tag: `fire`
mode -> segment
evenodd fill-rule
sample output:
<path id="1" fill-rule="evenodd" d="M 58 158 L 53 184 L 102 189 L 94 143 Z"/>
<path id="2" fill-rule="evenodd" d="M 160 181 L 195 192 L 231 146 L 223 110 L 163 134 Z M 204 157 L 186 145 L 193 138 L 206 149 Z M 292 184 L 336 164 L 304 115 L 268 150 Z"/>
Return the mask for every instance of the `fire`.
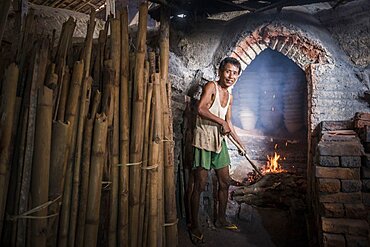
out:
<path id="1" fill-rule="evenodd" d="M 280 158 L 280 155 L 275 152 L 274 153 L 274 154 L 271 158 L 268 154 L 267 157 L 268 160 L 266 165 L 263 169 L 263 172 L 264 174 L 269 173 L 276 173 L 285 172 L 285 170 L 281 168 L 281 166 L 278 162 Z"/>

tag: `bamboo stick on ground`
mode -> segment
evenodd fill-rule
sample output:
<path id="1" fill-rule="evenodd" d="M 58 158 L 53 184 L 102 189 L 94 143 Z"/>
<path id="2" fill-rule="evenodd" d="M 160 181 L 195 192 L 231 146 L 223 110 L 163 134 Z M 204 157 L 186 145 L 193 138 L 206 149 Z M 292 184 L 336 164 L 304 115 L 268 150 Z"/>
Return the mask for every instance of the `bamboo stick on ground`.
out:
<path id="1" fill-rule="evenodd" d="M 53 200 L 63 195 L 64 182 L 67 165 L 68 157 L 68 151 L 70 143 L 69 143 L 71 131 L 70 128 L 71 127 L 69 122 L 65 123 L 58 121 L 53 121 L 52 133 L 51 156 L 50 169 L 49 192 L 49 200 Z M 48 222 L 48 235 L 47 246 L 57 246 L 57 236 L 59 221 L 59 215 L 49 219 Z M 48 215 L 59 214 L 60 207 L 60 203 L 50 205 Z M 62 199 L 58 200 L 61 201 Z"/>
<path id="2" fill-rule="evenodd" d="M 19 70 L 17 66 L 13 62 L 8 68 L 5 72 L 5 79 L 2 88 L 1 97 L 2 95 L 2 103 L 0 106 L 0 115 L 2 116 L 0 120 L 0 240 L 2 235 L 3 221 L 7 195 L 10 170 L 11 156 L 10 147 L 13 129 L 13 121 L 15 116 L 15 112 L 16 94 L 19 75 Z"/>
<path id="3" fill-rule="evenodd" d="M 92 102 L 91 112 L 89 117 L 87 118 L 84 131 L 83 145 L 82 154 L 81 177 L 80 195 L 79 206 L 78 218 L 77 222 L 76 245 L 79 247 L 84 245 L 84 234 L 85 228 L 86 212 L 88 196 L 88 189 L 90 169 L 91 157 L 91 149 L 93 130 L 94 121 L 95 117 L 90 116 L 96 116 L 98 105 L 99 107 L 101 97 L 101 93 L 99 91 L 95 91 L 95 93 Z"/>
<path id="4" fill-rule="evenodd" d="M 146 50 L 146 40 L 147 18 L 148 11 L 147 2 L 143 2 L 139 8 L 139 26 L 136 57 L 135 64 L 135 77 L 134 93 L 133 97 L 134 101 L 133 105 L 132 124 L 133 122 L 132 131 L 130 151 L 130 163 L 137 163 L 141 165 L 142 160 L 143 138 L 143 130 L 144 96 L 144 65 Z M 130 192 L 129 196 L 130 212 L 130 233 L 131 239 L 130 246 L 137 246 L 138 234 L 139 204 L 140 184 L 140 176 L 141 170 L 139 165 L 130 166 Z"/>
<path id="5" fill-rule="evenodd" d="M 100 202 L 102 183 L 103 164 L 104 164 L 106 145 L 108 124 L 106 116 L 104 115 L 98 115 L 95 121 L 93 141 L 89 185 L 88 201 L 87 206 L 86 218 L 85 235 L 84 246 L 90 247 L 93 246 L 97 246 L 97 243 L 99 220 Z"/>
<path id="6" fill-rule="evenodd" d="M 121 70 L 120 99 L 120 164 L 121 164 L 119 172 L 119 194 L 118 229 L 118 240 L 119 246 L 125 247 L 128 246 L 128 220 L 129 216 L 128 211 L 128 201 L 129 179 L 129 169 L 126 165 L 129 161 L 129 146 L 130 128 L 129 105 L 129 44 L 128 21 L 128 10 L 126 5 L 121 14 L 121 46 Z"/>
<path id="7" fill-rule="evenodd" d="M 169 55 L 169 35 L 170 13 L 169 9 L 162 5 L 161 11 L 160 24 L 161 22 L 160 31 L 160 68 L 162 89 L 164 94 L 162 94 L 164 102 L 163 108 L 164 110 L 163 118 L 164 122 L 164 183 L 165 205 L 165 228 L 166 246 L 177 246 L 177 220 L 176 203 L 175 192 L 176 188 L 175 181 L 174 156 L 173 128 L 172 125 L 171 98 L 171 85 L 168 79 Z"/>
<path id="8" fill-rule="evenodd" d="M 72 169 L 74 162 L 74 157 L 76 142 L 78 120 L 76 117 L 78 109 L 78 102 L 80 94 L 83 72 L 84 65 L 83 61 L 76 61 L 73 70 L 68 99 L 68 103 L 66 106 L 66 120 L 71 123 L 71 138 L 69 142 L 71 144 L 68 156 L 69 156 L 68 161 L 64 190 L 63 195 L 63 200 L 61 212 L 60 223 L 58 237 L 58 242 L 59 246 L 67 246 L 67 241 L 69 225 L 70 212 L 70 208 L 72 188 Z"/>
<path id="9" fill-rule="evenodd" d="M 35 139 L 35 143 L 33 160 L 31 186 L 31 208 L 35 208 L 48 201 L 49 175 L 51 142 L 52 120 L 52 107 L 53 91 L 45 86 L 45 87 L 39 89 L 36 120 Z M 39 218 L 31 219 L 31 234 L 30 238 L 31 246 L 46 246 L 47 234 L 47 208 L 44 208 L 33 214 Z"/>
<path id="10" fill-rule="evenodd" d="M 92 82 L 92 77 L 86 77 L 82 84 L 82 88 L 80 96 L 79 110 L 79 114 L 76 145 L 75 152 L 74 161 L 74 165 L 72 191 L 71 208 L 69 228 L 69 232 L 68 241 L 69 241 L 68 246 L 74 246 L 77 220 L 78 207 L 79 197 L 80 179 L 81 157 L 82 144 L 84 128 L 84 125 L 86 117 L 86 102 L 89 102 L 89 95 L 86 93 L 91 90 Z"/>

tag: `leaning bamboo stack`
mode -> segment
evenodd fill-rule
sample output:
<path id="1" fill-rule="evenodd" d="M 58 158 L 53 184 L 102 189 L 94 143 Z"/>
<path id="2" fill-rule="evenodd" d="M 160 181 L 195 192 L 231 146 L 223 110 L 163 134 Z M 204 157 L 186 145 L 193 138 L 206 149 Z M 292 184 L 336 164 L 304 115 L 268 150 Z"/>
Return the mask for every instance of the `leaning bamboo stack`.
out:
<path id="1" fill-rule="evenodd" d="M 173 161 L 173 145 L 170 84 L 168 78 L 169 47 L 168 42 L 169 14 L 162 16 L 162 36 L 160 46 L 151 48 L 160 52 L 148 52 L 147 34 L 148 3 L 144 0 L 139 9 L 139 28 L 137 32 L 136 45 L 129 45 L 134 33 L 129 34 L 127 6 L 114 17 L 110 17 L 100 35 L 97 44 L 92 44 L 95 24 L 95 14 L 91 15 L 87 34 L 82 50 L 72 49 L 72 36 L 76 23 L 71 19 L 64 23 L 57 47 L 53 47 L 50 38 L 44 37 L 31 44 L 24 41 L 33 34 L 26 29 L 20 42 L 17 61 L 22 66 L 10 65 L 2 83 L 1 105 L 0 134 L 0 232 L 4 233 L 0 240 L 0 246 L 177 246 L 177 226 Z M 25 27 L 33 26 L 33 17 L 27 17 Z M 17 109 L 16 102 L 17 96 L 21 101 Z"/>

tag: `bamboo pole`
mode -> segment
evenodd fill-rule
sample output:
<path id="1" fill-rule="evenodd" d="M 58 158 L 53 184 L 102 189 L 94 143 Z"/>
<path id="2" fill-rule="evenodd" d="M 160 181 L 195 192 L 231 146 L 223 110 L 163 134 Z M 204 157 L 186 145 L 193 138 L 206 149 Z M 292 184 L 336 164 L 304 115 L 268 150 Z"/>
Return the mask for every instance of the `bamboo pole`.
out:
<path id="1" fill-rule="evenodd" d="M 54 108 L 55 106 L 54 120 L 58 119 L 64 121 L 65 117 L 65 104 L 63 92 L 69 89 L 63 89 L 64 86 L 66 86 L 64 77 L 67 76 L 69 81 L 69 75 L 64 75 L 66 65 L 67 53 L 71 45 L 72 41 L 72 37 L 76 26 L 76 22 L 71 17 L 63 24 L 62 29 L 58 45 L 58 48 L 54 60 L 55 65 L 56 63 L 56 72 L 58 76 L 58 88 L 55 93 L 57 95 L 54 99 Z"/>
<path id="2" fill-rule="evenodd" d="M 51 154 L 50 170 L 49 191 L 49 200 L 53 200 L 63 195 L 63 190 L 68 158 L 68 151 L 70 143 L 69 142 L 71 133 L 70 128 L 71 126 L 69 122 L 65 123 L 61 121 L 53 121 L 52 133 Z M 57 236 L 59 219 L 59 215 L 49 219 L 48 224 L 48 235 L 47 246 L 57 246 Z M 52 204 L 49 208 L 49 215 L 58 214 L 60 209 L 60 204 L 58 203 L 56 204 Z"/>
<path id="3" fill-rule="evenodd" d="M 12 63 L 5 72 L 5 79 L 3 84 L 1 93 L 2 97 L 2 103 L 0 106 L 0 115 L 2 116 L 0 119 L 0 240 L 2 235 L 3 221 L 7 195 L 8 190 L 9 176 L 10 172 L 11 154 L 10 145 L 12 141 L 13 121 L 15 116 L 16 96 L 17 87 L 19 75 L 19 70 L 16 64 Z"/>
<path id="4" fill-rule="evenodd" d="M 87 33 L 84 46 L 83 51 L 80 58 L 82 61 L 83 59 L 85 64 L 84 73 L 84 77 L 88 77 L 90 74 L 91 55 L 92 51 L 93 36 L 96 23 L 95 21 L 96 11 L 93 9 L 91 9 L 89 22 L 87 28 Z"/>
<path id="5" fill-rule="evenodd" d="M 143 2 L 139 8 L 139 27 L 137 45 L 137 50 L 135 62 L 135 84 L 132 123 L 133 122 L 130 151 L 130 162 L 141 164 L 142 160 L 143 138 L 143 120 L 144 106 L 143 108 L 144 100 L 144 65 L 146 50 L 146 40 L 147 18 L 148 11 L 147 2 Z M 131 239 L 130 246 L 137 246 L 138 236 L 139 205 L 140 185 L 140 176 L 141 170 L 139 165 L 130 167 L 130 192 L 129 196 L 130 204 L 130 233 Z"/>
<path id="6" fill-rule="evenodd" d="M 129 234 L 128 223 L 129 214 L 128 205 L 129 177 L 129 169 L 126 165 L 129 161 L 129 146 L 130 128 L 129 105 L 129 44 L 128 21 L 128 10 L 126 5 L 121 14 L 121 46 L 121 71 L 120 100 L 120 163 L 121 165 L 119 173 L 119 196 L 118 229 L 118 240 L 119 246 L 123 247 L 128 246 L 128 238 Z"/>
<path id="7" fill-rule="evenodd" d="M 161 102 L 160 77 L 159 73 L 155 73 L 155 78 L 153 84 L 153 93 L 154 101 L 153 99 L 154 115 L 154 132 L 152 142 L 152 149 L 150 152 L 150 167 L 153 168 L 149 170 L 151 184 L 150 185 L 150 200 L 149 219 L 148 242 L 148 246 L 152 247 L 159 246 L 161 236 L 158 235 L 159 229 L 159 212 L 160 210 L 158 197 L 161 192 L 159 189 L 160 188 L 159 183 L 160 183 L 158 170 L 161 165 L 162 160 L 160 156 L 161 143 L 162 133 L 162 121 Z"/>
<path id="8" fill-rule="evenodd" d="M 41 61 L 41 57 L 46 53 L 41 51 L 44 41 L 37 41 L 33 50 L 32 61 L 29 65 L 31 73 L 27 80 L 26 88 L 24 92 L 24 98 L 22 104 L 25 124 L 24 151 L 20 156 L 24 156 L 20 160 L 20 164 L 22 173 L 21 178 L 21 183 L 19 189 L 19 198 L 20 196 L 18 214 L 22 214 L 28 210 L 29 194 L 31 181 L 32 163 L 34 150 L 35 128 L 38 88 L 36 88 L 42 84 L 38 79 L 44 77 L 40 75 L 40 68 L 42 68 L 45 61 Z M 19 219 L 17 227 L 17 246 L 24 246 L 26 243 L 26 229 L 27 221 L 24 219 Z"/>
<path id="9" fill-rule="evenodd" d="M 97 242 L 99 221 L 100 202 L 102 183 L 102 176 L 105 156 L 108 124 L 106 116 L 104 115 L 97 115 L 95 122 L 94 129 L 93 144 L 92 149 L 91 164 L 89 184 L 88 201 L 87 205 L 86 218 L 85 235 L 84 246 L 97 246 Z"/>
<path id="10" fill-rule="evenodd" d="M 120 15 L 118 18 L 111 19 L 111 53 L 112 65 L 114 72 L 113 82 L 114 88 L 113 95 L 114 93 L 113 102 L 113 125 L 112 148 L 111 180 L 110 207 L 109 233 L 108 234 L 108 245 L 113 247 L 117 245 L 117 229 L 118 207 L 119 174 L 119 166 L 118 168 L 119 160 L 119 121 L 120 89 L 120 72 L 121 38 Z"/>
<path id="11" fill-rule="evenodd" d="M 2 40 L 2 39 L 6 24 L 6 22 L 9 10 L 12 0 L 2 0 L 0 4 L 0 44 Z"/>
<path id="12" fill-rule="evenodd" d="M 91 149 L 93 129 L 94 122 L 95 116 L 97 112 L 97 109 L 100 103 L 101 95 L 100 91 L 95 91 L 95 93 L 92 102 L 91 112 L 88 117 L 86 121 L 84 133 L 82 154 L 81 177 L 81 184 L 80 191 L 81 191 L 79 203 L 79 209 L 78 216 L 77 225 L 76 246 L 84 246 L 84 234 L 85 228 L 86 212 L 88 196 L 88 189 L 90 169 L 91 159 Z"/>
<path id="13" fill-rule="evenodd" d="M 69 156 L 68 161 L 64 190 L 63 195 L 63 200 L 61 213 L 59 230 L 58 237 L 58 242 L 59 246 L 67 246 L 67 241 L 69 226 L 70 210 L 72 187 L 72 178 L 73 174 L 72 170 L 74 163 L 74 158 L 76 143 L 77 129 L 78 119 L 76 119 L 78 108 L 78 102 L 80 94 L 83 72 L 84 65 L 83 61 L 76 61 L 74 67 L 70 84 L 69 96 L 68 97 L 69 102 L 66 106 L 66 120 L 71 123 L 71 138 L 69 142 L 71 144 L 68 156 Z"/>
<path id="14" fill-rule="evenodd" d="M 80 97 L 78 123 L 77 136 L 75 152 L 74 159 L 74 164 L 73 179 L 72 190 L 71 209 L 69 227 L 68 242 L 69 240 L 68 246 L 74 246 L 76 229 L 78 208 L 79 196 L 80 179 L 81 157 L 82 145 L 84 124 L 86 117 L 86 102 L 90 102 L 89 96 L 90 95 L 86 93 L 91 90 L 92 82 L 92 77 L 86 77 L 83 82 Z"/>
<path id="15" fill-rule="evenodd" d="M 164 112 L 163 111 L 164 135 L 164 175 L 165 215 L 165 228 L 166 246 L 177 246 L 177 220 L 176 203 L 175 192 L 176 188 L 175 181 L 174 156 L 174 148 L 171 105 L 171 85 L 168 79 L 169 55 L 169 34 L 170 12 L 166 6 L 161 6 L 160 33 L 160 68 L 161 80 L 164 104 L 163 106 Z"/>
<path id="16" fill-rule="evenodd" d="M 68 93 L 69 89 L 70 75 L 70 71 L 68 67 L 67 66 L 64 68 L 64 72 L 62 73 L 63 79 L 61 82 L 62 83 L 61 88 L 59 103 L 57 119 L 63 121 L 64 121 L 65 117 L 65 111 Z"/>
<path id="17" fill-rule="evenodd" d="M 146 188 L 147 178 L 147 172 L 145 168 L 148 166 L 149 152 L 149 145 L 150 139 L 149 141 L 150 127 L 150 118 L 151 108 L 152 92 L 153 88 L 152 83 L 149 83 L 149 62 L 146 62 L 145 73 L 145 83 L 146 90 L 145 99 L 146 97 L 145 106 L 144 131 L 143 154 L 143 158 L 141 175 L 140 196 L 139 226 L 138 235 L 140 236 L 138 240 L 138 246 L 143 246 L 144 238 L 145 240 L 145 235 L 143 235 L 144 229 L 143 231 L 144 226 L 145 210 L 145 198 L 147 187 Z"/>
<path id="18" fill-rule="evenodd" d="M 45 86 L 45 87 L 39 89 L 36 120 L 35 139 L 31 185 L 31 208 L 34 208 L 48 201 L 49 176 L 51 141 L 52 119 L 52 107 L 53 91 Z M 30 238 L 31 246 L 46 246 L 47 234 L 47 208 L 44 208 L 33 214 L 39 218 L 31 219 L 31 234 Z"/>

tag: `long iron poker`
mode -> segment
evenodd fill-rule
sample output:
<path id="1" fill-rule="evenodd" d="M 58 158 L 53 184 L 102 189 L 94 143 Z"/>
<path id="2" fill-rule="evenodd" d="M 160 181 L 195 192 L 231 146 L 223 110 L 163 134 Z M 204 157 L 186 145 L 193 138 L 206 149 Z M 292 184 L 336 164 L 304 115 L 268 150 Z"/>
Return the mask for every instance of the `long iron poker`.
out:
<path id="1" fill-rule="evenodd" d="M 240 151 L 244 151 L 244 156 L 254 169 L 262 178 L 264 176 L 258 169 L 257 167 L 251 160 L 246 153 L 246 152 L 234 139 L 231 135 L 227 135 L 230 140 L 239 150 Z"/>

